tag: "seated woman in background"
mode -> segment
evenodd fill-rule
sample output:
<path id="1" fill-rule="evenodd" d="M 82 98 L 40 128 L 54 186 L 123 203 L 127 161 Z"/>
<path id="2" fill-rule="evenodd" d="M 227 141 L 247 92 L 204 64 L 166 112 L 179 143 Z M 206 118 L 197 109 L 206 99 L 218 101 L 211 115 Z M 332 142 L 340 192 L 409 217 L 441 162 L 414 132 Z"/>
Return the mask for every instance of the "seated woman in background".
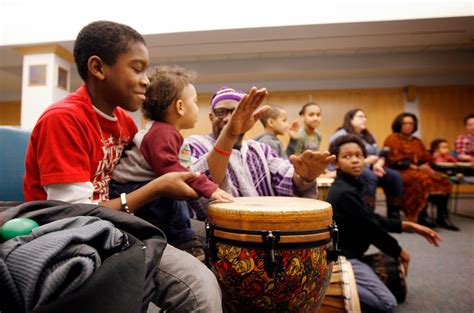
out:
<path id="1" fill-rule="evenodd" d="M 464 125 L 466 130 L 465 134 L 459 136 L 456 140 L 456 149 L 458 160 L 462 162 L 469 162 L 474 163 L 474 114 L 471 113 L 464 118 Z"/>
<path id="2" fill-rule="evenodd" d="M 354 109 L 349 111 L 345 114 L 343 124 L 329 139 L 330 144 L 337 138 L 349 134 L 357 135 L 362 140 L 367 152 L 367 156 L 364 161 L 365 167 L 360 177 L 365 184 L 363 191 L 363 197 L 365 202 L 374 210 L 375 206 L 376 188 L 379 186 L 383 188 L 386 197 L 387 207 L 387 216 L 393 218 L 400 218 L 399 212 L 402 208 L 403 181 L 399 173 L 395 170 L 385 167 L 385 158 L 388 151 L 381 151 L 374 138 L 366 128 L 367 118 L 364 112 L 360 109 Z"/>
<path id="3" fill-rule="evenodd" d="M 433 199 L 437 207 L 437 224 L 442 227 L 452 230 L 460 230 L 450 222 L 448 214 L 447 206 L 451 188 L 451 182 L 443 175 L 435 172 L 430 166 L 431 156 L 425 148 L 422 141 L 413 135 L 417 128 L 417 117 L 411 113 L 405 112 L 399 114 L 392 123 L 392 131 L 394 132 L 385 139 L 384 146 L 390 148 L 390 152 L 388 156 L 388 165 L 393 168 L 398 170 L 402 177 L 404 185 L 403 192 L 403 207 L 406 217 L 411 221 L 417 221 L 421 224 L 432 227 L 434 226 L 428 219 L 426 208 L 430 194 L 434 195 Z"/>

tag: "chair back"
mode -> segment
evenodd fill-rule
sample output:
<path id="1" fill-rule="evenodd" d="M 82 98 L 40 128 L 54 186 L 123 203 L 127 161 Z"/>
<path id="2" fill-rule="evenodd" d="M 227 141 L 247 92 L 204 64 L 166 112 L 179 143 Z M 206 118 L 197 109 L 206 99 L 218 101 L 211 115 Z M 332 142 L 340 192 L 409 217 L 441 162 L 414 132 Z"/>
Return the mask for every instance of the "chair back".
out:
<path id="1" fill-rule="evenodd" d="M 0 201 L 24 201 L 23 190 L 23 178 L 25 170 L 25 158 L 31 132 L 30 131 L 8 126 L 0 126 Z"/>

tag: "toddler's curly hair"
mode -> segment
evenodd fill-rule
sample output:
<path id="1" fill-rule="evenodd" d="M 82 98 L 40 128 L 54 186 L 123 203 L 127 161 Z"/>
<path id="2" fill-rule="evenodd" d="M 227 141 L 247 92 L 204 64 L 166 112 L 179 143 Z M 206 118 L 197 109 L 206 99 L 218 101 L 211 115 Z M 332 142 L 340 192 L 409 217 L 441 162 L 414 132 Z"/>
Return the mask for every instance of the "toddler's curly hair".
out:
<path id="1" fill-rule="evenodd" d="M 193 84 L 197 76 L 195 72 L 188 71 L 181 67 L 175 65 L 171 66 L 162 65 L 152 69 L 148 73 L 150 84 L 146 92 L 146 99 L 143 103 L 142 108 L 143 115 L 148 119 L 156 121 L 163 121 L 166 116 L 166 112 L 167 108 L 181 97 L 183 89 L 189 84 Z"/>

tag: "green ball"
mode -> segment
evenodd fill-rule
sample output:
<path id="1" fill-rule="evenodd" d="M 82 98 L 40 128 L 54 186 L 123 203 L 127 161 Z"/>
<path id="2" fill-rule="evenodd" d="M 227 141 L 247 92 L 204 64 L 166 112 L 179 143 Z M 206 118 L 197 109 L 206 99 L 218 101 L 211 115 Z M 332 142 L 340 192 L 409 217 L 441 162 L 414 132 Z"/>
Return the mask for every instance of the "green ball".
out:
<path id="1" fill-rule="evenodd" d="M 36 221 L 26 218 L 15 218 L 6 222 L 1 228 L 1 235 L 4 241 L 9 240 L 17 236 L 21 236 L 30 234 L 32 229 L 40 226 L 35 222 Z"/>

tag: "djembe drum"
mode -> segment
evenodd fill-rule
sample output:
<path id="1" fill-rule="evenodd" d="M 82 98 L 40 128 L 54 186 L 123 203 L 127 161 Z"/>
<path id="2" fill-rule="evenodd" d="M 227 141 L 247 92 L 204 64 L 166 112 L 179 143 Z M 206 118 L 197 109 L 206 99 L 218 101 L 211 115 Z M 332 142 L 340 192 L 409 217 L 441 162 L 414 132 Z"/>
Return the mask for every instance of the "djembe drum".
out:
<path id="1" fill-rule="evenodd" d="M 356 282 L 351 263 L 343 256 L 339 256 L 338 261 L 334 264 L 329 286 L 320 308 L 320 313 L 360 313 L 361 309 L 359 299 Z"/>
<path id="2" fill-rule="evenodd" d="M 332 210 L 329 203 L 311 199 L 280 197 L 241 197 L 230 203 L 220 203 L 210 204 L 208 208 L 207 237 L 210 254 L 210 265 L 220 284 L 226 309 L 231 312 L 317 312 L 329 284 L 333 261 L 338 257 L 330 247 L 332 241 L 336 247 L 337 229 L 332 220 Z"/>
<path id="3" fill-rule="evenodd" d="M 404 302 L 406 298 L 407 288 L 405 271 L 400 261 L 395 259 L 392 257 L 379 252 L 374 254 L 368 255 L 363 256 L 361 260 L 372 268 L 380 279 L 388 288 L 396 298 L 398 303 Z"/>
<path id="4" fill-rule="evenodd" d="M 318 177 L 317 180 L 318 193 L 317 198 L 319 200 L 325 201 L 330 188 L 334 180 L 333 178 L 325 177 Z"/>

